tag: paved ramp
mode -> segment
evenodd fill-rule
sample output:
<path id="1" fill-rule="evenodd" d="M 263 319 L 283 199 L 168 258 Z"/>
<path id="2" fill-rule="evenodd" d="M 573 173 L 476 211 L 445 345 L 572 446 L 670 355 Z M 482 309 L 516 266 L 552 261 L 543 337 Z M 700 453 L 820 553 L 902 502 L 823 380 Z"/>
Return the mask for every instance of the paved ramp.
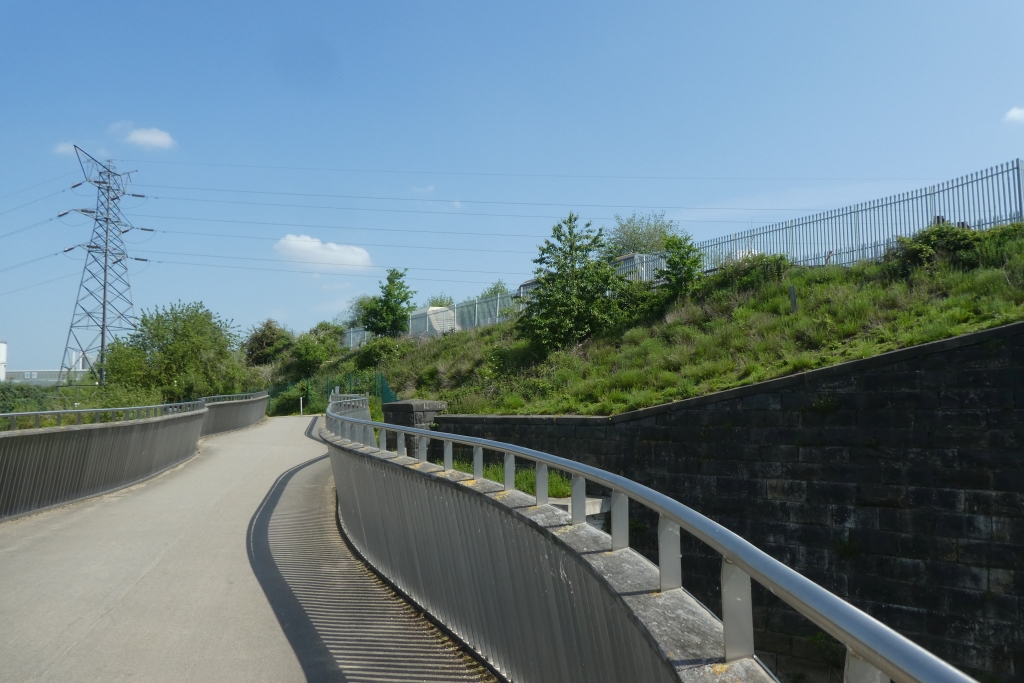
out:
<path id="1" fill-rule="evenodd" d="M 0 681 L 411 681 L 480 680 L 488 675 L 363 567 L 339 538 L 333 516 L 333 484 L 323 444 L 305 437 L 310 418 L 276 418 L 250 429 L 203 440 L 197 458 L 144 484 L 67 507 L 0 524 Z"/>

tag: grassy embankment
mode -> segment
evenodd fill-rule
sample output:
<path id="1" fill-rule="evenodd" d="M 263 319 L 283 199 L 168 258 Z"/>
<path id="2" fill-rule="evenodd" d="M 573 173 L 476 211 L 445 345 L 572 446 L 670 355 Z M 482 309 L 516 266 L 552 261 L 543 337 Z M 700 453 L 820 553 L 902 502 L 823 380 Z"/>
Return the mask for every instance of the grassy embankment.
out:
<path id="1" fill-rule="evenodd" d="M 709 278 L 691 295 L 676 302 L 660 316 L 539 359 L 522 340 L 515 339 L 512 322 L 418 342 L 400 342 L 398 354 L 385 361 L 383 369 L 400 396 L 448 400 L 451 413 L 562 414 L 607 415 L 713 392 L 993 327 L 1024 319 L 1024 226 L 1017 225 L 981 233 L 945 227 L 946 234 L 918 239 L 891 255 L 887 263 L 864 263 L 851 267 L 781 267 L 774 273 L 769 258 L 757 263 L 735 263 Z M 790 312 L 789 285 L 795 285 L 799 310 Z M 339 371 L 354 365 L 355 353 L 337 362 Z"/>

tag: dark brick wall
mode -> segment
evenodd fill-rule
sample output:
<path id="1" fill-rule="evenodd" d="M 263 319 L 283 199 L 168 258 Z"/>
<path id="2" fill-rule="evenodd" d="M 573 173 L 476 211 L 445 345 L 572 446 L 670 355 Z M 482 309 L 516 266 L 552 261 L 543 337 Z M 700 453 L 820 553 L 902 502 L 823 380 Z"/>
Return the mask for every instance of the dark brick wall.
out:
<path id="1" fill-rule="evenodd" d="M 695 508 L 950 662 L 988 680 L 1024 680 L 1024 322 L 611 418 L 437 415 L 436 429 L 516 443 L 573 459 L 627 476 Z M 761 590 L 757 596 L 758 644 L 770 667 L 786 672 L 817 661 L 820 672 L 842 655 L 807 621 Z M 717 612 L 720 557 L 690 538 L 683 546 L 684 586 Z M 655 522 L 643 510 L 631 509 L 633 543 L 643 551 L 653 550 Z"/>

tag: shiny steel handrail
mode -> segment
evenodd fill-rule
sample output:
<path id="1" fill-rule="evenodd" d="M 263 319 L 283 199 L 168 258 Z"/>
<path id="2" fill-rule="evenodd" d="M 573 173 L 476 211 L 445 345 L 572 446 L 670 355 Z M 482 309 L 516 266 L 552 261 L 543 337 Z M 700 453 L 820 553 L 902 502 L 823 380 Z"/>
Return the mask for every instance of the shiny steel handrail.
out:
<path id="1" fill-rule="evenodd" d="M 261 398 L 270 394 L 267 390 L 262 390 L 260 391 L 240 394 L 220 395 L 208 396 L 201 399 L 207 403 L 215 403 L 236 401 L 247 400 L 255 398 Z"/>
<path id="2" fill-rule="evenodd" d="M 204 401 L 200 399 L 195 401 L 139 406 L 58 410 L 5 413 L 0 413 L 0 420 L 5 420 L 9 423 L 6 431 L 19 431 L 17 423 L 18 419 L 35 417 L 35 426 L 30 428 L 40 428 L 40 418 L 48 416 L 57 416 L 57 426 L 68 426 L 82 424 L 81 416 L 86 414 L 101 415 L 105 413 L 111 413 L 111 422 L 119 422 L 132 421 L 165 415 L 186 412 L 194 412 L 205 407 Z M 77 416 L 76 422 L 64 424 L 64 415 Z M 116 413 L 124 413 L 122 420 L 115 420 Z M 133 412 L 136 416 L 129 418 L 128 414 Z"/>
<path id="3" fill-rule="evenodd" d="M 333 413 L 336 404 L 355 409 L 368 408 L 368 399 L 355 397 L 330 404 L 326 413 L 327 428 L 335 435 L 366 446 L 366 438 L 377 451 L 386 450 L 386 431 L 398 434 L 397 456 L 405 454 L 405 433 L 419 438 L 418 456 L 425 461 L 429 439 L 445 442 L 445 469 L 451 469 L 451 445 L 455 443 L 474 447 L 474 477 L 482 478 L 482 449 L 504 452 L 506 460 L 505 489 L 514 488 L 514 457 L 523 457 L 538 466 L 537 489 L 538 504 L 547 503 L 547 470 L 549 466 L 573 474 L 573 509 L 585 510 L 585 482 L 589 481 L 612 490 L 612 528 L 613 550 L 628 547 L 628 498 L 659 514 L 659 564 L 663 590 L 680 587 L 679 528 L 683 529 L 723 555 L 722 584 L 723 622 L 727 662 L 753 656 L 753 625 L 749 582 L 752 578 L 847 647 L 846 683 L 878 682 L 879 671 L 898 683 L 977 683 L 973 679 L 912 641 L 775 559 L 741 537 L 676 500 L 622 476 L 558 456 L 504 442 L 364 420 Z M 381 430 L 381 448 L 368 428 Z M 573 523 L 585 522 L 584 514 L 573 514 Z M 343 425 L 360 425 L 363 429 L 345 429 Z M 509 458 L 513 466 L 510 479 Z"/>

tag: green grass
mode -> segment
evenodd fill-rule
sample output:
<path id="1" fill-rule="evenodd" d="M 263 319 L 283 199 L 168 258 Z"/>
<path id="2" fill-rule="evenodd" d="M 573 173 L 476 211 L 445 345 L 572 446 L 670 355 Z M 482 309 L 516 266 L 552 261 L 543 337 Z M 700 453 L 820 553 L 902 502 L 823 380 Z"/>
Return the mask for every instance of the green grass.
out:
<path id="1" fill-rule="evenodd" d="M 401 342 L 400 353 L 385 364 L 386 377 L 402 398 L 446 399 L 450 413 L 556 414 L 608 415 L 740 386 L 893 350 L 1024 320 L 1024 225 L 975 234 L 974 262 L 967 268 L 954 259 L 937 257 L 923 266 L 866 263 L 850 267 L 790 267 L 770 276 L 756 276 L 736 266 L 708 279 L 700 292 L 673 304 L 659 317 L 538 359 L 514 334 L 511 322 L 417 342 Z M 798 312 L 790 311 L 789 286 L 797 288 Z"/>
<path id="2" fill-rule="evenodd" d="M 557 498 L 569 497 L 571 493 L 571 479 L 561 472 L 549 469 L 548 476 L 548 492 L 550 497 Z M 536 472 L 534 466 L 516 466 L 515 488 L 530 495 L 536 495 Z M 501 483 L 504 483 L 504 465 L 502 462 L 484 463 L 484 478 Z M 452 468 L 463 473 L 473 474 L 473 464 L 471 460 L 461 459 L 454 459 Z"/>

